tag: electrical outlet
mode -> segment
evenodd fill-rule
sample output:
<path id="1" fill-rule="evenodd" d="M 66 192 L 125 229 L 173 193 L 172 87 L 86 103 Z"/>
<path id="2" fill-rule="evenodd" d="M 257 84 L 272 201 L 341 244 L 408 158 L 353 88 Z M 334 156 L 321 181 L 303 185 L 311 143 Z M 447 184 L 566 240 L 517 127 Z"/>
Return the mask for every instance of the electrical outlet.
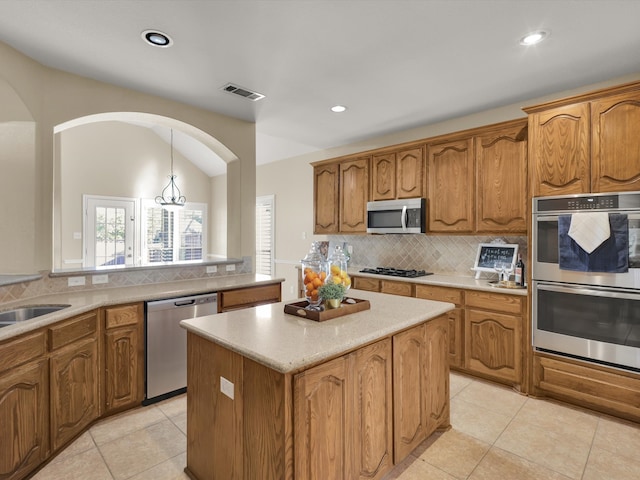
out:
<path id="1" fill-rule="evenodd" d="M 85 284 L 85 277 L 83 276 L 79 276 L 77 277 L 68 277 L 68 285 L 69 287 L 78 286 L 84 286 Z"/>
<path id="2" fill-rule="evenodd" d="M 73 232 L 73 239 L 76 240 L 81 240 L 82 238 L 82 233 L 80 232 Z"/>
<path id="3" fill-rule="evenodd" d="M 226 265 L 226 270 L 227 272 L 234 271 L 236 270 L 236 266 L 233 264 L 228 264 L 230 265 Z"/>
<path id="4" fill-rule="evenodd" d="M 93 275 L 92 278 L 92 284 L 96 285 L 97 284 L 107 284 L 108 282 L 108 274 L 103 274 L 101 275 Z"/>
<path id="5" fill-rule="evenodd" d="M 234 384 L 225 378 L 221 376 L 220 377 L 220 389 L 222 393 L 228 397 L 233 400 L 234 398 Z"/>
<path id="6" fill-rule="evenodd" d="M 307 239 L 307 235 L 306 231 L 303 231 L 301 235 L 302 240 L 306 240 Z"/>
<path id="7" fill-rule="evenodd" d="M 213 265 L 214 266 L 207 266 L 206 269 L 206 273 L 209 274 L 217 273 L 217 266 Z"/>

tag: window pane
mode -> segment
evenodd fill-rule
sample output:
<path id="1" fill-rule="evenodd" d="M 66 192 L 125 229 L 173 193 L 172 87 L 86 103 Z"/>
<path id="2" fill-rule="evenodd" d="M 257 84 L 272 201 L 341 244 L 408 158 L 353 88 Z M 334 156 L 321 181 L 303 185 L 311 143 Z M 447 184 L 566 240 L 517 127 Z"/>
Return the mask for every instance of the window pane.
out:
<path id="1" fill-rule="evenodd" d="M 96 207 L 96 241 L 95 248 L 96 266 L 116 265 L 125 263 L 125 209 L 118 207 Z"/>
<path id="2" fill-rule="evenodd" d="M 173 261 L 173 213 L 166 210 L 160 207 L 153 207 L 146 210 L 147 225 L 146 226 L 146 236 L 147 256 L 146 260 L 148 263 L 167 262 Z"/>
<path id="3" fill-rule="evenodd" d="M 183 261 L 192 260 L 203 260 L 203 211 L 201 210 L 184 208 L 178 212 L 179 223 L 178 227 L 179 231 L 179 260 Z"/>

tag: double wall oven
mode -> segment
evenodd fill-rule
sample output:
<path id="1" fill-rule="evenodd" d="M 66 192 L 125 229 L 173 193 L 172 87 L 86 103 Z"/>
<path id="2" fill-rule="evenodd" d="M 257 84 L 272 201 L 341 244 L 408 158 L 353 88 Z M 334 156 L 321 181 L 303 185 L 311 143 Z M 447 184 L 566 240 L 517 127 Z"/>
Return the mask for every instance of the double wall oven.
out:
<path id="1" fill-rule="evenodd" d="M 532 313 L 533 345 L 536 350 L 574 357 L 634 371 L 640 371 L 640 192 L 544 197 L 533 198 L 532 270 Z M 571 247 L 566 236 L 566 226 L 575 213 L 604 212 L 611 218 L 622 219 L 620 226 L 611 231 L 610 247 L 619 249 L 609 263 L 624 262 L 623 268 L 602 262 L 593 268 L 587 265 L 567 265 L 567 253 L 562 249 Z M 583 259 L 598 255 L 598 248 L 589 255 L 580 251 Z"/>

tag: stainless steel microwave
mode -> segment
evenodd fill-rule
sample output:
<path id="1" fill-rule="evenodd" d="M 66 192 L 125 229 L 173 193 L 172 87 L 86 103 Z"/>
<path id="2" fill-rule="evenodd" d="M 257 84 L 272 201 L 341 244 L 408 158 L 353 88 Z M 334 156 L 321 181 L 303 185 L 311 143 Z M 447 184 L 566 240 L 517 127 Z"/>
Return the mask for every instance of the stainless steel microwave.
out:
<path id="1" fill-rule="evenodd" d="M 406 233 L 426 233 L 426 199 L 422 198 L 367 202 L 367 233 L 387 234 Z"/>

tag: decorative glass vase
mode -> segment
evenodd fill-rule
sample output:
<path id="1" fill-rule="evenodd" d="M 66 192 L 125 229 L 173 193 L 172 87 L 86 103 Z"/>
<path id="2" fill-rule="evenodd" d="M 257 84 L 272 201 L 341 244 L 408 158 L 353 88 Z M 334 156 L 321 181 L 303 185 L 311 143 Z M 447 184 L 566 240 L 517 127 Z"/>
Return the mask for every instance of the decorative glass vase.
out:
<path id="1" fill-rule="evenodd" d="M 318 288 L 326 281 L 327 275 L 327 264 L 319 250 L 319 245 L 315 241 L 306 256 L 301 262 L 301 273 L 305 291 L 305 297 L 309 304 L 309 307 L 318 307 L 322 300 L 319 295 Z"/>
<path id="2" fill-rule="evenodd" d="M 336 245 L 328 260 L 329 268 L 328 276 L 326 281 L 327 283 L 332 282 L 336 284 L 341 284 L 344 286 L 345 292 L 348 291 L 351 285 L 351 279 L 347 272 L 347 268 L 348 258 L 345 254 L 341 246 Z"/>

